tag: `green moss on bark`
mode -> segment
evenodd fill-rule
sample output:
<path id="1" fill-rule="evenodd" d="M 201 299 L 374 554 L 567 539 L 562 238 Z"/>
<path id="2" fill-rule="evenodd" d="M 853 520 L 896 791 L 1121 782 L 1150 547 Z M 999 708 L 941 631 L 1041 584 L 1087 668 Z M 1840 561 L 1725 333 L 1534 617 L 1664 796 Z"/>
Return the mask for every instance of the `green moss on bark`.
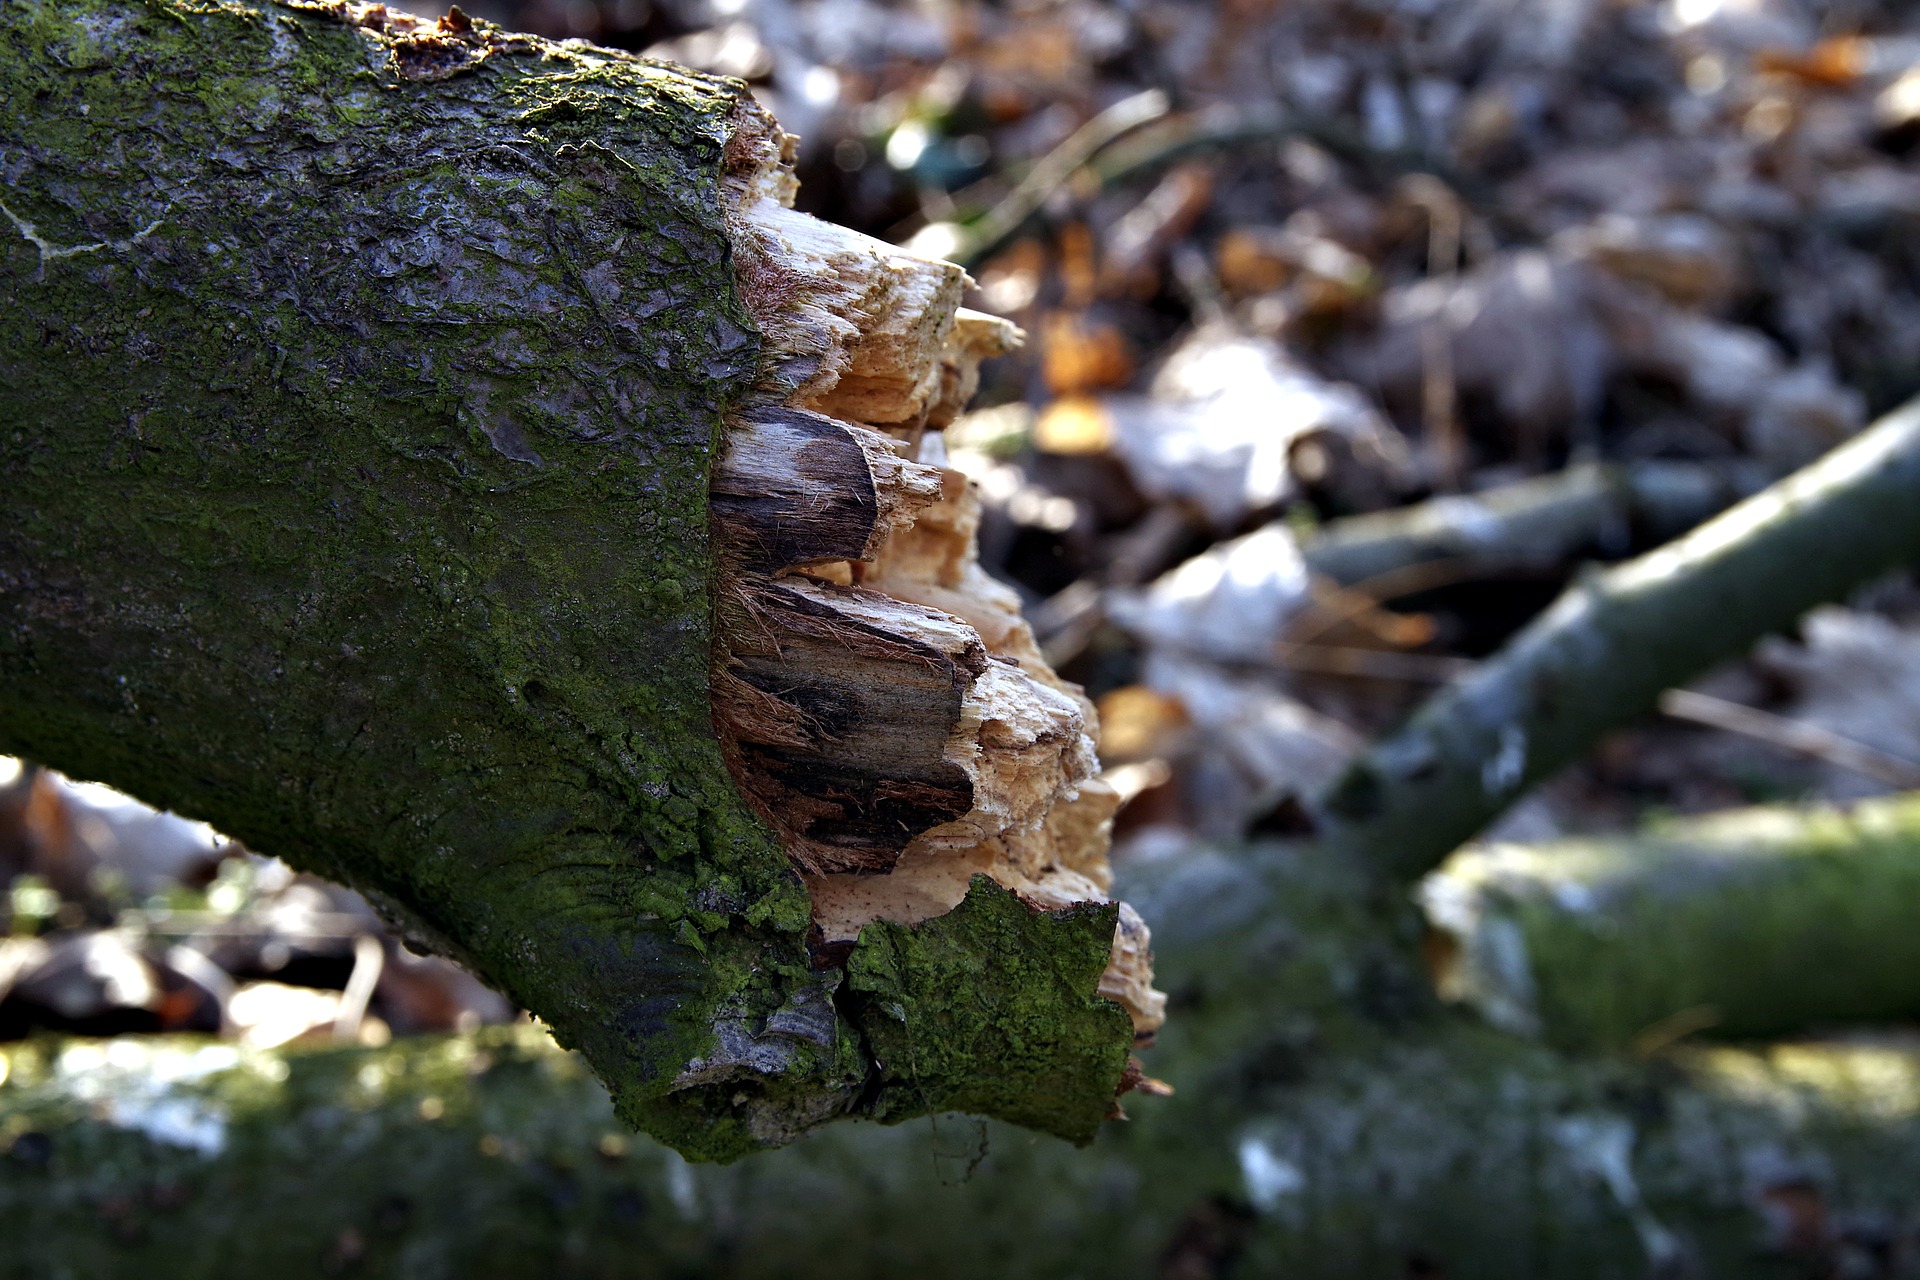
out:
<path id="1" fill-rule="evenodd" d="M 247 843 L 361 888 L 433 944 L 467 960 L 587 1052 L 636 1122 L 708 1043 L 718 1007 L 773 1010 L 804 975 L 805 894 L 733 790 L 708 730 L 704 475 L 725 402 L 752 370 L 756 344 L 729 290 L 716 177 L 732 89 L 659 69 L 549 50 L 493 57 L 450 90 L 400 79 L 379 36 L 312 9 L 160 3 L 7 6 L 0 83 L 33 108 L 2 125 L 9 173 L 0 319 L 1 469 L 12 478 L 0 546 L 2 747 L 211 821 Z"/>
<path id="2" fill-rule="evenodd" d="M 866 926 L 849 960 L 847 984 L 886 1092 L 876 1118 L 896 1121 L 931 1111 L 959 1110 L 994 1116 L 1085 1144 L 1106 1118 L 1126 1064 L 1132 1024 L 1122 1007 L 1095 994 L 1117 924 L 1117 905 L 1088 903 L 1053 912 L 1031 907 L 984 875 L 974 875 L 966 899 L 953 912 L 913 927 L 880 921 Z"/>
<path id="3" fill-rule="evenodd" d="M 1702 1032 L 1729 1037 L 1777 1036 L 1840 1023 L 1909 1020 L 1920 1012 L 1920 858 L 1920 797 L 1862 801 L 1850 810 L 1759 808 L 1660 824 L 1642 833 L 1470 851 L 1446 866 L 1429 889 L 1444 920 L 1448 904 L 1465 905 L 1462 992 L 1498 1020 L 1540 1034 L 1564 1048 L 1620 1049 L 1649 1034 L 1654 1039 Z"/>
<path id="4" fill-rule="evenodd" d="M 1920 1175 L 1920 1053 L 1899 1042 L 1728 1049 L 1652 1063 L 1582 1062 L 1472 1026 L 1424 1024 L 1283 1070 L 1266 1042 L 1245 1040 L 1085 1151 L 991 1124 L 851 1125 L 733 1167 L 694 1167 L 646 1140 L 628 1141 L 584 1068 L 529 1027 L 359 1049 L 237 1053 L 229 1046 L 157 1041 L 7 1047 L 0 1121 L 0 1278 L 345 1274 L 427 1280 L 546 1275 L 641 1278 L 1146 1277 L 1180 1273 L 1335 1278 L 1403 1275 L 1414 1258 L 1431 1270 L 1498 1280 L 1843 1274 L 1862 1244 L 1906 1238 Z"/>

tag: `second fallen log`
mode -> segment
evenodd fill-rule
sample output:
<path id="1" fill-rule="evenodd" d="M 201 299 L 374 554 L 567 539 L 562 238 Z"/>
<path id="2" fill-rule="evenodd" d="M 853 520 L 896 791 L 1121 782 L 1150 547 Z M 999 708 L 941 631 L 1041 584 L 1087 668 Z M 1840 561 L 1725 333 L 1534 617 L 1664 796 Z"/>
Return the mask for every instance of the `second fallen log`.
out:
<path id="1" fill-rule="evenodd" d="M 1743 1038 L 1799 1033 L 1839 1024 L 1906 1021 L 1920 1011 L 1920 796 L 1861 802 L 1849 809 L 1765 807 L 1659 824 L 1638 834 L 1480 847 L 1458 854 L 1422 884 L 1422 899 L 1441 936 L 1436 953 L 1442 992 L 1472 1005 L 1500 1026 L 1570 1048 L 1649 1049 L 1697 1031 Z"/>

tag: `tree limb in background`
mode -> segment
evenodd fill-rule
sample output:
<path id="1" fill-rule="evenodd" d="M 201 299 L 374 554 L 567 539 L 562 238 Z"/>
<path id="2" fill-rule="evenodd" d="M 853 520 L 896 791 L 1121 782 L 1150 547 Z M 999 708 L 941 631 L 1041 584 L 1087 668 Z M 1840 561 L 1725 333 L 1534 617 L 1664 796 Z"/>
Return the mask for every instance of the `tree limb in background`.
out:
<path id="1" fill-rule="evenodd" d="M 1492 576 L 1518 568 L 1555 567 L 1611 543 L 1623 548 L 1636 535 L 1648 542 L 1664 542 L 1729 506 L 1735 496 L 1731 483 L 1703 464 L 1652 462 L 1632 465 L 1578 464 L 1558 472 L 1468 494 L 1450 495 L 1407 506 L 1331 520 L 1302 540 L 1301 553 L 1310 570 L 1369 595 L 1387 598 L 1477 576 Z"/>
<path id="2" fill-rule="evenodd" d="M 1036 163 L 1010 192 L 969 227 L 954 229 L 958 240 L 953 257 L 971 267 L 991 256 L 1011 240 L 1060 188 L 1102 148 L 1128 132 L 1166 115 L 1170 106 L 1166 93 L 1152 88 L 1130 96 L 1098 113 Z"/>
<path id="3" fill-rule="evenodd" d="M 1643 1048 L 1688 1029 L 1746 1038 L 1802 1032 L 1821 1026 L 1906 1020 L 1920 1012 L 1920 863 L 1920 798 L 1865 801 L 1845 810 L 1762 807 L 1659 825 L 1641 834 L 1479 847 L 1458 854 L 1423 883 L 1420 896 L 1445 937 L 1439 981 L 1443 992 L 1474 1005 L 1499 1026 L 1570 1048 Z"/>
<path id="4" fill-rule="evenodd" d="M 963 272 L 792 212 L 791 142 L 739 85 L 606 51 L 512 35 L 453 10 L 435 23 L 373 5 L 24 0 L 0 6 L 0 215 L 0 750 L 111 784 L 364 892 L 418 944 L 464 961 L 583 1050 L 628 1120 L 703 1158 L 730 1158 L 850 1113 L 892 1121 L 960 1104 L 1086 1141 L 1111 1109 L 1133 1039 L 1159 1022 L 1139 918 L 1106 897 L 1106 823 L 1115 799 L 1094 782 L 1088 705 L 1041 662 L 1014 602 L 973 563 L 971 496 L 957 476 L 912 462 L 919 435 L 954 416 L 1012 327 L 958 309 Z"/>
<path id="5" fill-rule="evenodd" d="M 1533 785 L 1585 754 L 1601 736 L 1651 713 L 1664 690 L 1684 683 L 1822 602 L 1834 600 L 1877 575 L 1920 558 L 1920 401 L 1896 411 L 1823 458 L 1663 548 L 1578 583 L 1494 658 L 1428 703 L 1405 726 L 1376 744 L 1317 802 L 1328 845 L 1340 856 L 1358 859 L 1398 879 L 1415 879 L 1484 827 Z"/>

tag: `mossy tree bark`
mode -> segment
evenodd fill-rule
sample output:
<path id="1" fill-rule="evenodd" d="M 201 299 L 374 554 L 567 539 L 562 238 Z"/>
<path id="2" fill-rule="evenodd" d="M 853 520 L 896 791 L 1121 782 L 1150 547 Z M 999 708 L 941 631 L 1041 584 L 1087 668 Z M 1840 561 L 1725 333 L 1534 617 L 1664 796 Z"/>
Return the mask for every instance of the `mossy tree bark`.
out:
<path id="1" fill-rule="evenodd" d="M 819 369 L 832 351 L 770 353 L 736 285 L 740 186 L 779 180 L 780 135 L 738 85 L 602 51 L 510 36 L 458 14 L 426 23 L 373 6 L 128 0 L 23 0 L 0 8 L 0 375 L 0 750 L 113 784 L 362 891 L 423 945 L 458 958 L 543 1017 L 607 1081 L 622 1117 L 697 1156 L 727 1159 L 851 1111 L 899 1119 L 953 1094 L 1084 1140 L 1108 1110 L 1132 1034 L 1120 1009 L 1091 995 L 1113 931 L 1114 907 L 1069 930 L 980 907 L 992 937 L 945 938 L 983 974 L 1001 951 L 1030 952 L 1019 989 L 984 982 L 974 1008 L 912 1027 L 954 1074 L 918 1080 L 875 1059 L 863 1028 L 920 1011 L 884 981 L 856 996 L 808 951 L 809 897 L 777 839 L 737 789 L 715 735 L 709 685 L 716 572 L 708 534 L 708 478 L 727 414 Z M 1000 1062 L 967 1053 L 1002 1016 L 1050 1029 Z"/>

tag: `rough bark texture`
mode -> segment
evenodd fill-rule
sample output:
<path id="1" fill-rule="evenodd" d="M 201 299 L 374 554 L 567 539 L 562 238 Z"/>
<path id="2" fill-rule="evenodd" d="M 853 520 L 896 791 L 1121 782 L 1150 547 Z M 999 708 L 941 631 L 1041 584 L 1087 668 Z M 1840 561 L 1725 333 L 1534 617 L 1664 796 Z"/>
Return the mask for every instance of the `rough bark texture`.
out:
<path id="1" fill-rule="evenodd" d="M 1429 704 L 1354 764 L 1317 806 L 1332 849 L 1406 880 L 1425 873 L 1538 782 L 1587 752 L 1602 735 L 1652 712 L 1663 690 L 1685 683 L 1720 660 L 1881 573 L 1920 558 L 1920 401 L 1896 411 L 1832 453 L 1655 552 L 1581 581 L 1494 658 Z"/>
<path id="2" fill-rule="evenodd" d="M 1906 1022 L 1920 1009 L 1920 800 L 1910 797 L 1859 803 L 1848 810 L 1759 808 L 1661 824 L 1637 835 L 1473 848 L 1454 857 L 1421 887 L 1430 915 L 1453 943 L 1442 947 L 1442 985 L 1501 1025 L 1570 1048 L 1615 1049 L 1676 1039 L 1696 1031 L 1747 1037 L 1798 1032 L 1832 1023 Z"/>
<path id="3" fill-rule="evenodd" d="M 1042 982 L 922 1031 L 950 1050 L 931 1084 L 876 1058 L 861 1024 L 918 1016 L 901 989 L 840 992 L 843 970 L 813 968 L 808 894 L 777 841 L 732 782 L 710 721 L 714 569 L 708 542 L 708 475 L 727 412 L 796 377 L 791 349 L 772 361 L 736 286 L 728 184 L 754 179 L 741 139 L 778 154 L 778 132 L 732 83 L 591 49 L 509 36 L 459 15 L 425 23 L 369 6 L 129 0 L 20 1 L 0 8 L 0 442 L 0 750 L 113 784 L 362 891 L 424 945 L 460 959 L 540 1015 L 606 1080 L 622 1117 L 699 1157 L 727 1159 L 850 1111 L 902 1119 L 964 1082 L 968 1104 L 1042 1123 L 1034 1076 L 1075 1100 L 1049 1127 L 1084 1140 L 1114 1091 L 1130 1039 L 1119 1011 L 1074 983 L 1107 955 L 1096 929 L 1047 929 L 1041 910 L 970 941 L 978 966 L 1009 947 Z M 966 1054 L 985 1029 L 1058 1015 L 1055 1072 Z"/>

